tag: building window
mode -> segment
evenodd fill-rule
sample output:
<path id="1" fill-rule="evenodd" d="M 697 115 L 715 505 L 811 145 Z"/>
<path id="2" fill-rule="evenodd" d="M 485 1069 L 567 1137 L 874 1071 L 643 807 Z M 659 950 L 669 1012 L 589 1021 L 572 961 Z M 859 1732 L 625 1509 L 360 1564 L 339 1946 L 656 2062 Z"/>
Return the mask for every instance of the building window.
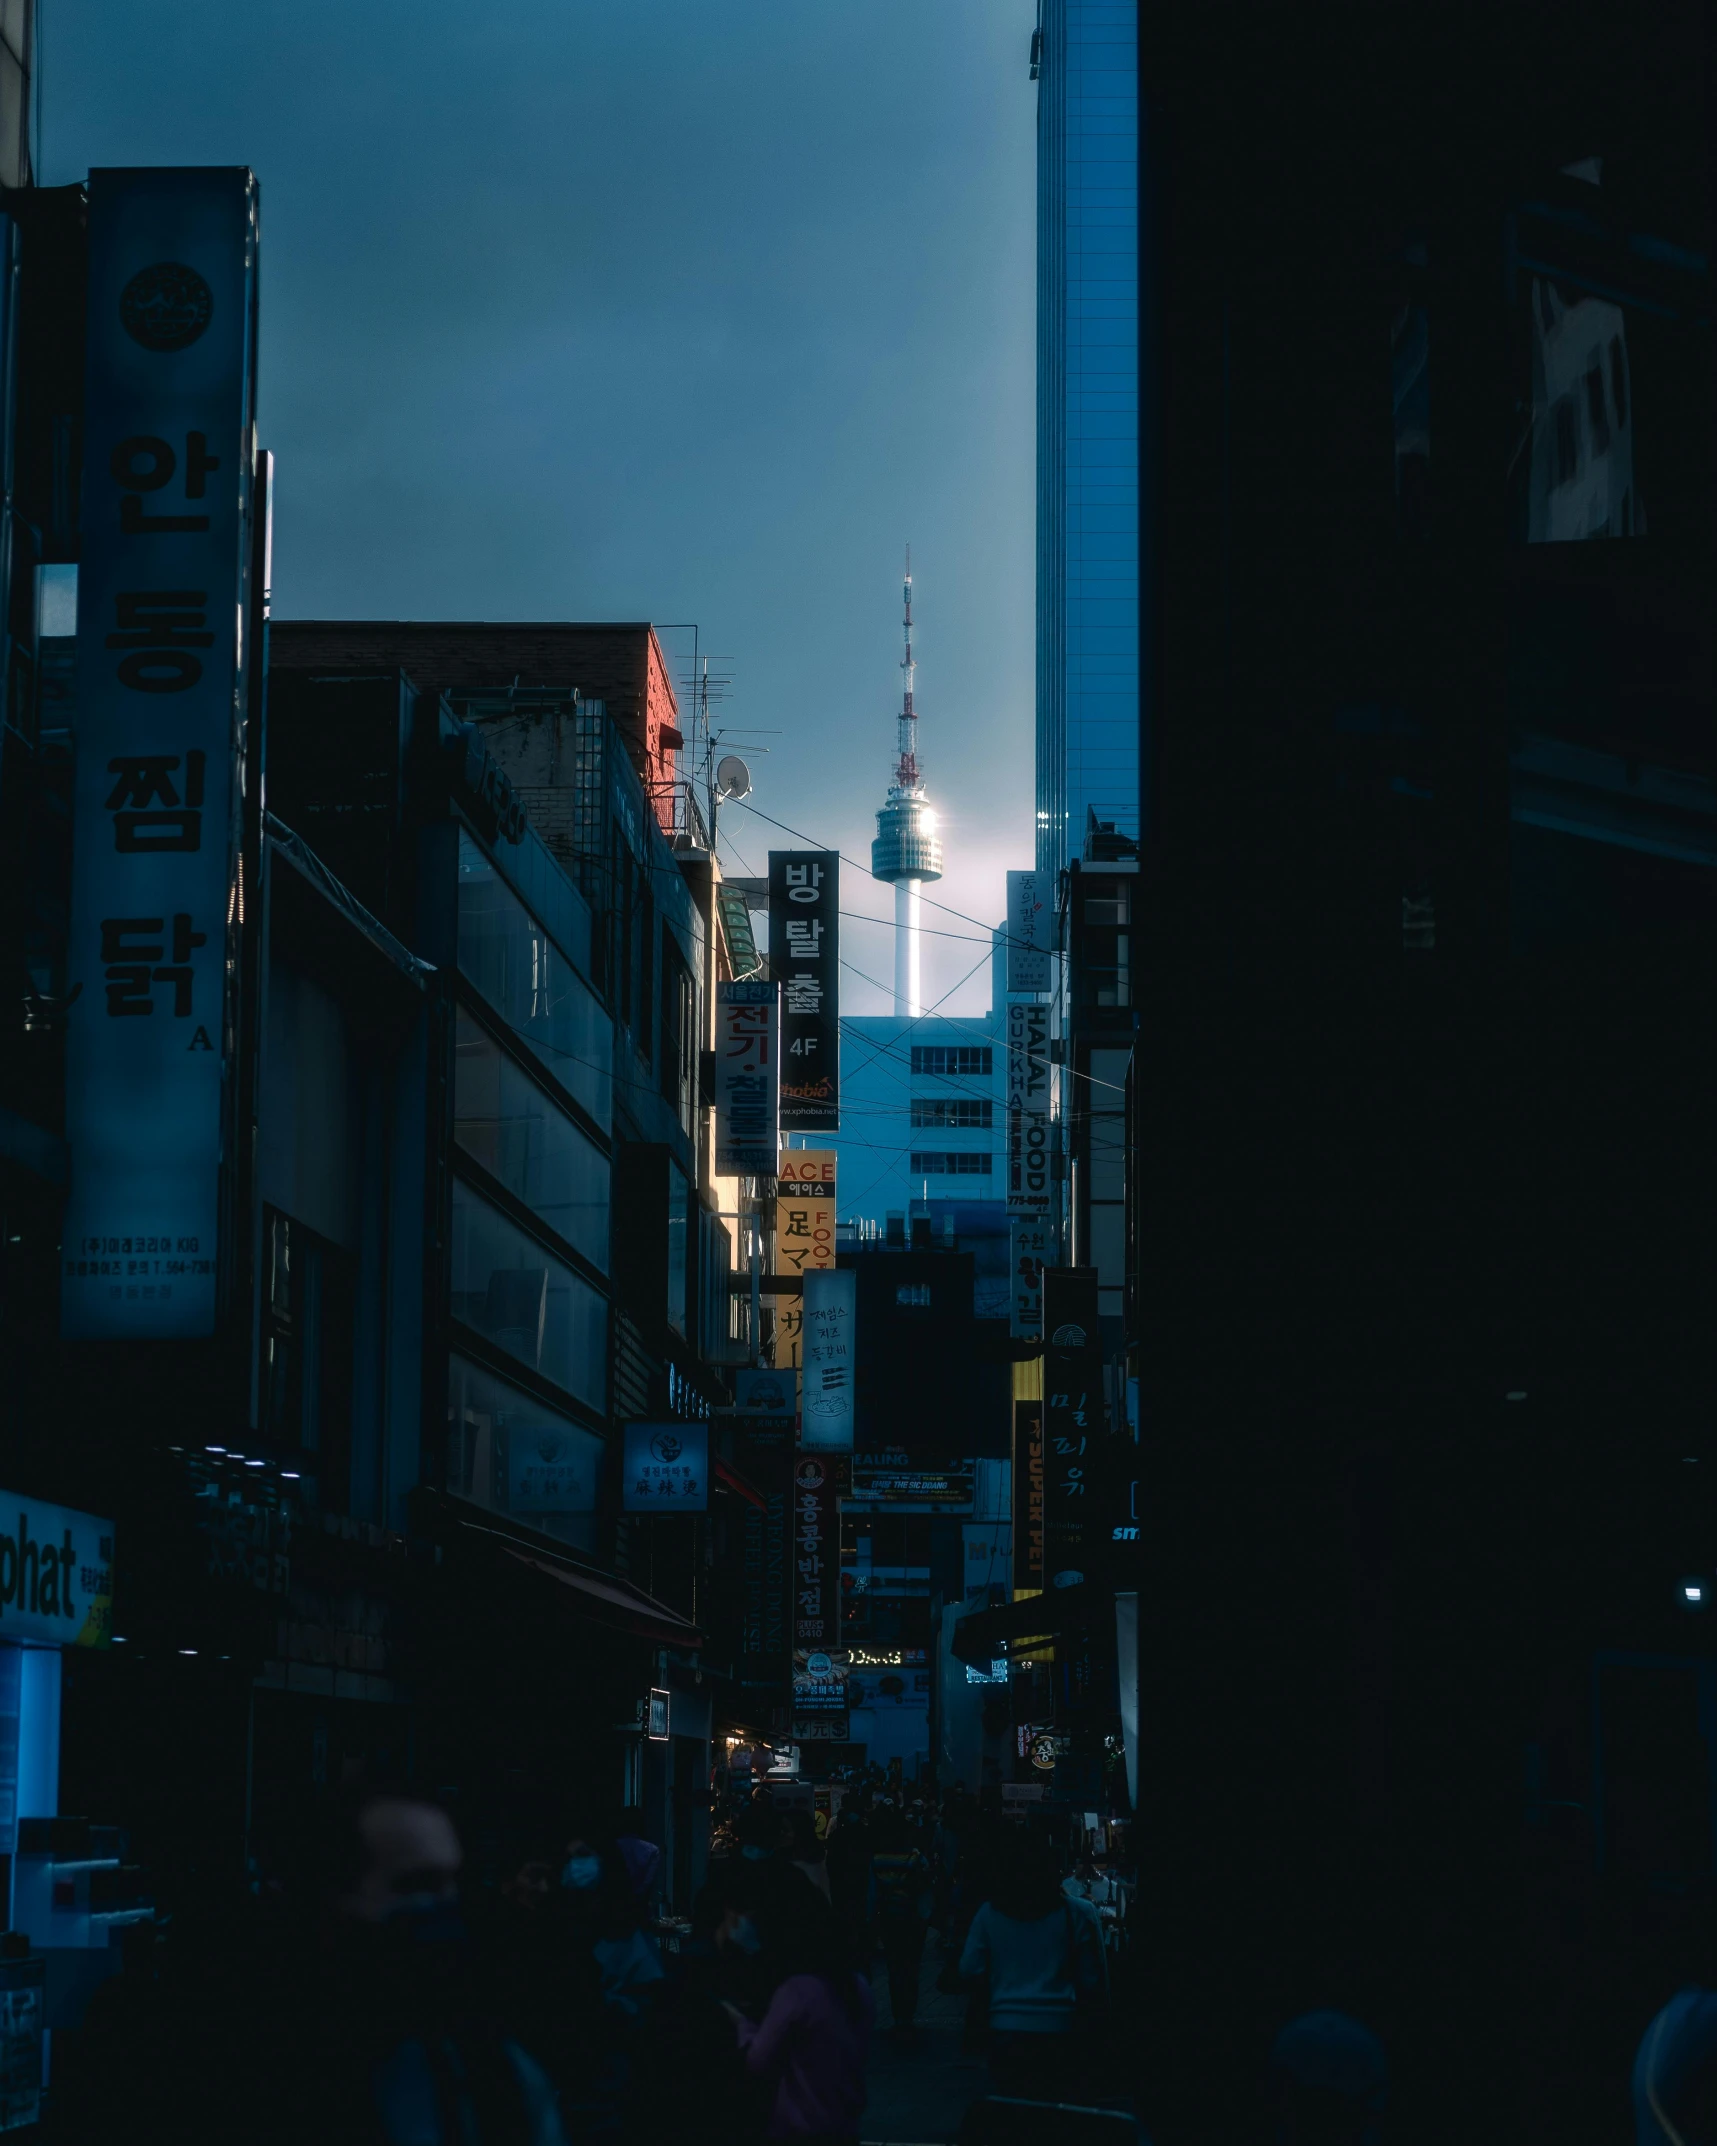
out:
<path id="1" fill-rule="evenodd" d="M 930 1284 L 921 1282 L 901 1284 L 896 1287 L 895 1298 L 897 1306 L 912 1308 L 930 1308 L 932 1300 Z"/>
<path id="2" fill-rule="evenodd" d="M 668 1167 L 667 1229 L 667 1293 L 666 1316 L 673 1329 L 684 1337 L 687 1327 L 687 1283 L 691 1193 L 688 1181 L 676 1163 L 670 1160 Z"/>
<path id="3" fill-rule="evenodd" d="M 911 1124 L 914 1129 L 955 1127 L 990 1131 L 993 1124 L 993 1103 L 988 1100 L 957 1098 L 914 1098 L 911 1104 Z"/>
<path id="4" fill-rule="evenodd" d="M 952 1175 L 989 1177 L 993 1172 L 993 1159 L 988 1151 L 913 1151 L 910 1156 L 910 1174 L 917 1176 L 935 1176 Z"/>
<path id="5" fill-rule="evenodd" d="M 568 1093 L 606 1130 L 611 1121 L 612 1026 L 599 1001 L 539 924 L 505 884 L 473 839 L 460 833 L 458 908 L 458 965 L 463 976 Z"/>
<path id="6" fill-rule="evenodd" d="M 319 1502 L 328 1511 L 346 1511 L 349 1505 L 350 1433 L 357 1265 L 350 1255 L 282 1211 L 264 1208 L 262 1391 L 264 1426 L 271 1440 L 294 1451 L 303 1476 L 314 1481 Z"/>
<path id="7" fill-rule="evenodd" d="M 522 1391 L 456 1354 L 449 1359 L 446 1481 L 450 1492 L 493 1510 L 509 1512 L 574 1545 L 594 1550 L 603 1440 Z"/>
<path id="8" fill-rule="evenodd" d="M 992 1051 L 990 1047 L 926 1045 L 911 1047 L 911 1074 L 942 1077 L 955 1076 L 989 1076 L 992 1071 Z"/>
<path id="9" fill-rule="evenodd" d="M 604 1273 L 609 1267 L 609 1162 L 595 1144 L 557 1107 L 531 1077 L 496 1045 L 473 1017 L 462 1009 L 458 1014 L 455 1077 L 455 1137 L 460 1147 L 570 1246 Z"/>
<path id="10" fill-rule="evenodd" d="M 452 1191 L 451 1315 L 509 1356 L 599 1411 L 606 1406 L 607 1305 L 599 1293 L 464 1183 L 456 1180 Z"/>

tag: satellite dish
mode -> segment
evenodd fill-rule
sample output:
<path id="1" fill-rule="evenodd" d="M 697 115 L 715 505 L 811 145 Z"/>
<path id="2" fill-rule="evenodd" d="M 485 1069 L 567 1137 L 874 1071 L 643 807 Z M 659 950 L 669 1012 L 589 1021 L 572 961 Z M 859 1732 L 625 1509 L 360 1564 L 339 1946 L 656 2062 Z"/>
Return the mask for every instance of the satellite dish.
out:
<path id="1" fill-rule="evenodd" d="M 716 769 L 716 790 L 723 801 L 733 801 L 749 796 L 752 786 L 750 772 L 745 762 L 736 755 L 723 756 Z"/>

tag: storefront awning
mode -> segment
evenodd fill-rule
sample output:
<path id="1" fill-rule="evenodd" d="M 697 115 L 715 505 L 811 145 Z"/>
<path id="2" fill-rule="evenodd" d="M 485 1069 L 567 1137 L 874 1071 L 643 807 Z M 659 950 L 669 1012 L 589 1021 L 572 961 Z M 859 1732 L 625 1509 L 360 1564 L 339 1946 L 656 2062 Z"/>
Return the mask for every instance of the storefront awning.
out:
<path id="1" fill-rule="evenodd" d="M 1085 1629 L 1102 1605 L 1096 1587 L 1083 1583 L 1053 1590 L 968 1615 L 956 1623 L 950 1649 L 955 1658 L 974 1667 L 987 1668 L 992 1661 L 1045 1644 L 1064 1633 Z"/>
<path id="2" fill-rule="evenodd" d="M 599 1621 L 665 1646 L 693 1649 L 703 1643 L 700 1630 L 677 1612 L 620 1579 L 604 1579 L 504 1543 L 505 1556 L 544 1575 L 580 1596 L 579 1608 Z"/>
<path id="3" fill-rule="evenodd" d="M 759 1510 L 766 1510 L 766 1500 L 764 1494 L 728 1463 L 718 1456 L 713 1459 L 713 1469 L 717 1481 Z"/>

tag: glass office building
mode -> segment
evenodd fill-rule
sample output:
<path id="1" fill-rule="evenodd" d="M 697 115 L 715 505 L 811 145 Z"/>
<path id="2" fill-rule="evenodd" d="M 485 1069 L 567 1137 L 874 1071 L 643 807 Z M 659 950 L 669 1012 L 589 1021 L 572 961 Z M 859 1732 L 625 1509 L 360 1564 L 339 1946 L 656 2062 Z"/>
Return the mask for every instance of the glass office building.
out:
<path id="1" fill-rule="evenodd" d="M 1037 865 L 1057 872 L 1073 858 L 1130 855 L 1140 833 L 1139 457 L 1139 110 L 1136 0 L 1045 0 L 1039 45 L 1038 546 L 1037 589 Z"/>

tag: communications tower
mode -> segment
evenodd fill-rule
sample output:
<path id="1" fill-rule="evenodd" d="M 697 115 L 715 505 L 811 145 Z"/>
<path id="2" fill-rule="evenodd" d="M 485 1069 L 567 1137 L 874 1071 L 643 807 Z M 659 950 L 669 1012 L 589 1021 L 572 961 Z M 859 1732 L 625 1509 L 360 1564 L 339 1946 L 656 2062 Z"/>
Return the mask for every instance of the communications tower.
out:
<path id="1" fill-rule="evenodd" d="M 872 876 L 895 885 L 895 927 L 894 1010 L 897 1017 L 917 1018 L 922 1012 L 920 932 L 920 886 L 942 877 L 942 851 L 935 812 L 927 800 L 918 756 L 911 635 L 912 581 L 908 546 L 904 587 L 903 701 L 898 720 L 898 760 L 885 805 L 877 812 L 878 832 L 872 846 Z"/>

